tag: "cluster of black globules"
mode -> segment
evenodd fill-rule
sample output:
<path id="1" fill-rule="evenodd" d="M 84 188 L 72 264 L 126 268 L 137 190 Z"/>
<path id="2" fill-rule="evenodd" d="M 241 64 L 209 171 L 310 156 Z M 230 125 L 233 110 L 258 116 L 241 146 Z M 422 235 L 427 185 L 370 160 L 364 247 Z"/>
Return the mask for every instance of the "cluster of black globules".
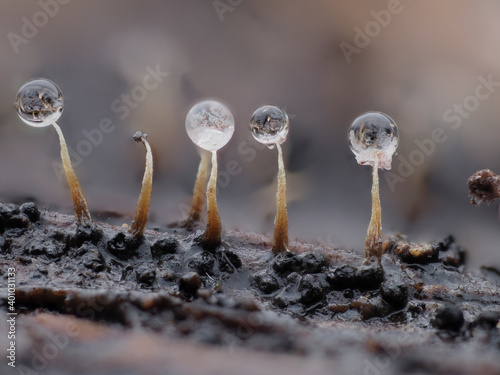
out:
<path id="1" fill-rule="evenodd" d="M 366 264 L 359 267 L 348 265 L 331 266 L 322 255 L 313 251 L 297 254 L 290 252 L 279 254 L 270 261 L 269 267 L 254 274 L 251 281 L 253 286 L 265 296 L 273 301 L 275 305 L 282 309 L 287 308 L 297 312 L 322 311 L 328 313 L 344 313 L 351 309 L 360 313 L 363 318 L 370 318 L 374 316 L 384 316 L 394 311 L 405 307 L 407 300 L 407 290 L 406 285 L 386 279 L 382 267 L 377 263 Z"/>
<path id="2" fill-rule="evenodd" d="M 68 223 L 52 222 L 51 214 L 41 214 L 35 203 L 26 203 L 21 206 L 13 204 L 0 204 L 0 251 L 15 263 L 19 262 L 25 265 L 33 280 L 58 280 L 69 287 L 74 286 L 89 286 L 111 288 L 115 285 L 135 289 L 159 290 L 165 288 L 172 292 L 189 299 L 195 298 L 200 287 L 212 288 L 225 275 L 233 273 L 243 264 L 236 253 L 223 246 L 211 252 L 204 251 L 193 238 L 159 233 L 145 236 L 141 239 L 136 239 L 129 233 L 119 228 L 87 221 L 75 227 L 71 219 Z"/>
<path id="3" fill-rule="evenodd" d="M 330 289 L 325 274 L 327 267 L 327 260 L 320 254 L 312 252 L 308 252 L 298 255 L 292 252 L 286 252 L 279 254 L 271 260 L 268 269 L 262 270 L 253 275 L 251 282 L 258 290 L 267 295 L 272 295 L 276 304 L 280 307 L 285 307 L 295 304 L 300 303 L 306 306 L 310 306 L 323 301 L 326 293 Z"/>
<path id="4" fill-rule="evenodd" d="M 448 277 L 448 273 L 453 273 L 453 269 L 459 270 L 465 263 L 465 250 L 455 244 L 453 237 L 450 236 L 441 241 L 424 245 L 412 243 L 401 237 L 391 238 L 386 247 L 386 252 L 380 264 L 376 262 L 366 262 L 359 266 L 350 264 L 330 265 L 322 254 L 314 252 L 308 252 L 297 254 L 290 252 L 279 254 L 270 260 L 268 267 L 253 274 L 250 283 L 266 298 L 272 301 L 277 307 L 301 312 L 318 311 L 328 314 L 338 315 L 350 320 L 356 313 L 364 320 L 376 317 L 385 317 L 399 310 L 412 315 L 424 313 L 426 307 L 417 301 L 426 297 L 422 290 L 425 277 L 431 282 Z M 429 264 L 429 269 L 421 268 Z"/>

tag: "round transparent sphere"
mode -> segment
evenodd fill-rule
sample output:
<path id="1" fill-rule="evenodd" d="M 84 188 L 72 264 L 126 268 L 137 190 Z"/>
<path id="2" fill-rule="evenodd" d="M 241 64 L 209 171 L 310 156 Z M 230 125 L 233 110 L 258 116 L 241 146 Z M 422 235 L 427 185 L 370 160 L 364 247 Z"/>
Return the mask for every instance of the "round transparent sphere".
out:
<path id="1" fill-rule="evenodd" d="M 198 103 L 191 108 L 187 115 L 185 124 L 187 133 L 191 140 L 198 146 L 209 151 L 216 151 L 228 143 L 234 132 L 234 117 L 228 108 L 223 104 L 217 101 L 211 100 L 207 100 Z"/>
<path id="2" fill-rule="evenodd" d="M 368 165 L 375 166 L 376 161 L 378 161 L 378 168 L 383 169 L 391 169 L 392 157 L 396 150 L 399 140 L 398 128 L 393 119 L 381 112 L 367 112 L 357 117 L 352 124 L 349 129 L 348 135 L 349 145 L 356 158 L 357 162 L 362 165 Z"/>
<path id="3" fill-rule="evenodd" d="M 289 126 L 289 120 L 287 114 L 279 108 L 271 105 L 267 105 L 257 109 L 253 114 L 250 121 L 250 127 L 252 135 L 257 141 L 266 145 L 271 148 L 273 148 L 275 144 L 281 144 L 285 141 L 288 134 Z"/>
<path id="4" fill-rule="evenodd" d="M 30 81 L 23 85 L 18 92 L 16 102 L 16 107 L 19 117 L 27 124 L 34 127 L 42 127 L 47 126 L 59 119 L 63 111 L 64 105 L 63 95 L 59 87 L 53 82 L 47 79 L 39 78 Z"/>

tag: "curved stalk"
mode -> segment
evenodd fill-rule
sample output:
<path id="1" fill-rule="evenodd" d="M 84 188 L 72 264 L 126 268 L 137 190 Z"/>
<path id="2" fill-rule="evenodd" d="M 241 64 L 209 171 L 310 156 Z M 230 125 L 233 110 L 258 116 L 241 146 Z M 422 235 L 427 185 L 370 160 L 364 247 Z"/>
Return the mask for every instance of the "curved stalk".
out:
<path id="1" fill-rule="evenodd" d="M 221 244 L 221 221 L 217 205 L 216 193 L 217 183 L 217 175 L 218 171 L 216 151 L 212 151 L 212 168 L 210 178 L 207 187 L 207 225 L 202 237 L 201 243 L 204 248 L 209 249 L 213 249 Z"/>
<path id="2" fill-rule="evenodd" d="M 63 165 L 70 188 L 72 195 L 77 225 L 81 224 L 84 219 L 91 220 L 91 218 L 83 191 L 76 175 L 72 167 L 65 138 L 59 126 L 53 121 L 52 124 L 58 134 L 61 148 L 61 157 Z"/>
<path id="3" fill-rule="evenodd" d="M 286 179 L 284 166 L 281 145 L 276 144 L 278 151 L 278 185 L 276 198 L 277 204 L 276 210 L 276 215 L 274 223 L 274 239 L 272 251 L 276 254 L 281 252 L 288 251 L 288 220 L 287 213 L 286 190 Z"/>
<path id="4" fill-rule="evenodd" d="M 152 189 L 153 167 L 152 151 L 150 146 L 146 139 L 147 135 L 141 132 L 134 133 L 134 140 L 137 142 L 142 142 L 146 149 L 146 163 L 144 177 L 143 175 L 142 187 L 137 206 L 134 219 L 132 223 L 130 231 L 135 238 L 141 238 L 144 234 L 144 233 L 148 218 L 148 214 Z"/>

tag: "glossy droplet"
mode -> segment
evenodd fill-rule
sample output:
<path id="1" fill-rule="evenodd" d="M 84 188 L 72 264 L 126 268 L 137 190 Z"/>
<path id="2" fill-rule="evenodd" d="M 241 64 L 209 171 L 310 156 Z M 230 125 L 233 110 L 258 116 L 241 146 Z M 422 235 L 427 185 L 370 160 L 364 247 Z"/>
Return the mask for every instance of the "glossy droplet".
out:
<path id="1" fill-rule="evenodd" d="M 253 114 L 250 121 L 250 127 L 253 137 L 259 142 L 267 145 L 271 148 L 273 148 L 275 144 L 281 144 L 285 141 L 288 134 L 289 126 L 289 122 L 287 114 L 282 110 L 277 107 L 269 105 L 267 105 L 257 109 Z"/>
<path id="2" fill-rule="evenodd" d="M 379 112 L 367 112 L 356 118 L 350 127 L 348 135 L 349 145 L 356 158 L 357 162 L 362 165 L 367 164 L 373 166 L 378 159 L 378 165 L 380 169 L 391 169 L 392 157 L 396 150 L 399 140 L 398 129 L 396 124 L 390 117 L 383 113 Z"/>
<path id="3" fill-rule="evenodd" d="M 195 144 L 204 149 L 210 151 L 215 151 L 227 144 L 234 132 L 234 119 L 232 114 L 228 108 L 218 101 L 209 100 L 200 102 L 193 106 L 187 115 L 186 120 L 186 130 L 189 137 Z"/>
<path id="4" fill-rule="evenodd" d="M 38 78 L 30 81 L 23 85 L 18 92 L 16 103 L 17 112 L 20 118 L 28 125 L 36 127 L 42 127 L 47 126 L 59 119 L 63 111 L 64 105 L 63 95 L 59 87 L 54 83 L 48 79 Z"/>

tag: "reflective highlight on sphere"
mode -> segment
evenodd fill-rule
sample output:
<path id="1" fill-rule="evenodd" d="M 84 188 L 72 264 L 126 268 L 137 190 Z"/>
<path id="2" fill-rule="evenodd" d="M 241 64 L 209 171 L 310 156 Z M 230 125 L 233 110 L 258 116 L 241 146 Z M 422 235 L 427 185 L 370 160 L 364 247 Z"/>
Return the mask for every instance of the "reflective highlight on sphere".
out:
<path id="1" fill-rule="evenodd" d="M 223 104 L 217 101 L 211 100 L 206 100 L 198 103 L 191 108 L 187 115 L 185 124 L 187 133 L 190 138 L 195 144 L 204 149 L 210 151 L 216 151 L 228 143 L 234 132 L 234 117 L 228 108 Z"/>
<path id="2" fill-rule="evenodd" d="M 358 163 L 362 165 L 369 165 L 374 166 L 377 159 L 379 169 L 391 169 L 392 157 L 396 150 L 399 140 L 398 129 L 396 124 L 390 117 L 383 113 L 379 112 L 367 112 L 357 117 L 349 128 L 348 138 L 350 148 L 355 155 Z"/>
<path id="3" fill-rule="evenodd" d="M 23 85 L 18 92 L 16 102 L 16 107 L 19 117 L 27 124 L 34 127 L 42 127 L 47 126 L 58 120 L 62 113 L 64 108 L 64 102 L 62 93 L 59 87 L 53 82 L 47 79 L 39 78 L 30 81 Z"/>
<path id="4" fill-rule="evenodd" d="M 285 141 L 288 134 L 289 126 L 289 120 L 287 114 L 279 108 L 271 105 L 267 105 L 257 109 L 253 114 L 250 121 L 250 127 L 253 137 L 259 142 L 267 145 L 271 148 L 273 148 L 275 144 L 281 144 Z"/>

